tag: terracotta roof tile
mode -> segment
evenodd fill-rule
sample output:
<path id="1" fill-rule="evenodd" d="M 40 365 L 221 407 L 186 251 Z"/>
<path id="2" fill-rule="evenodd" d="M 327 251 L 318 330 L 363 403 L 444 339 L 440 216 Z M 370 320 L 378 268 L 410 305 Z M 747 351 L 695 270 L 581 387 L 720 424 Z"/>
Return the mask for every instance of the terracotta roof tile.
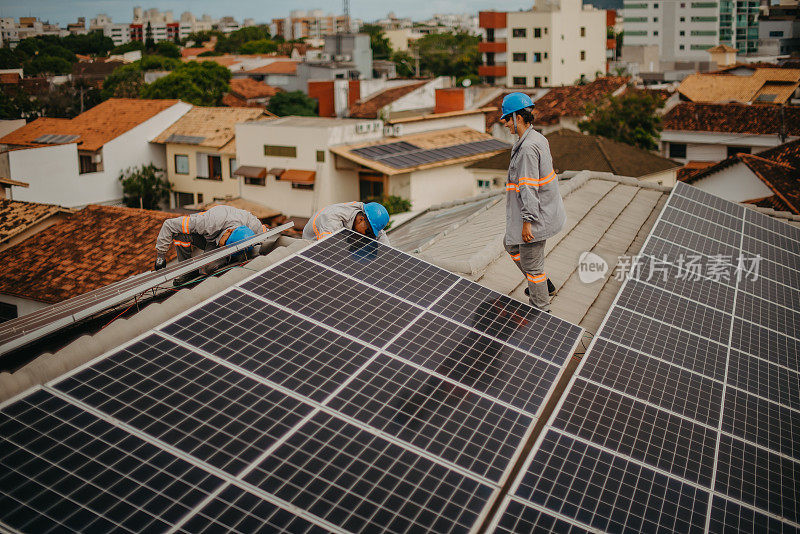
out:
<path id="1" fill-rule="evenodd" d="M 664 130 L 685 131 L 697 131 L 770 135 L 779 133 L 782 113 L 787 135 L 794 136 L 800 135 L 800 106 L 757 106 L 742 104 L 707 104 L 686 102 L 676 106 L 664 115 L 662 123 Z"/>
<path id="2" fill-rule="evenodd" d="M 204 107 L 196 106 L 156 137 L 152 142 L 157 143 L 167 143 L 169 138 L 173 135 L 181 135 L 204 138 L 197 145 L 206 147 L 221 148 L 235 138 L 235 124 L 263 118 L 263 111 L 257 108 L 225 107 Z"/>
<path id="3" fill-rule="evenodd" d="M 42 146 L 34 141 L 44 134 L 67 134 L 80 136 L 77 141 L 79 149 L 94 151 L 99 149 L 105 144 L 179 102 L 174 100 L 114 99 L 110 99 L 71 119 L 40 118 L 0 138 L 0 143 L 19 146 Z"/>
<path id="4" fill-rule="evenodd" d="M 429 81 L 420 81 L 401 86 L 387 89 L 368 99 L 356 102 L 350 109 L 350 118 L 377 118 L 381 109 L 402 97 L 425 85 Z"/>
<path id="5" fill-rule="evenodd" d="M 225 106 L 235 108 L 256 108 L 263 109 L 265 104 L 255 102 L 251 103 L 247 103 L 247 101 L 234 95 L 230 93 L 226 93 L 222 99 L 222 104 Z"/>
<path id="6" fill-rule="evenodd" d="M 59 302 L 151 269 L 155 254 L 154 244 L 163 221 L 176 215 L 163 212 L 117 207 L 91 205 L 80 211 L 70 215 L 64 220 L 47 228 L 16 245 L 0 252 L 0 261 L 5 267 L 4 274 L 0 279 L 0 293 L 51 303 Z M 175 257 L 174 249 L 170 249 L 168 260 Z"/>
<path id="7" fill-rule="evenodd" d="M 609 76 L 599 78 L 585 85 L 554 87 L 535 102 L 534 110 L 535 124 L 540 125 L 549 125 L 558 123 L 560 117 L 578 117 L 583 116 L 587 105 L 597 103 L 601 101 L 626 85 L 629 81 L 629 77 L 620 77 Z M 492 126 L 500 120 L 503 97 L 514 91 L 506 91 L 485 105 L 497 107 L 497 111 L 486 114 L 486 130 L 490 131 Z M 532 95 L 535 93 L 527 92 L 526 94 Z"/>
<path id="8" fill-rule="evenodd" d="M 250 78 L 235 78 L 230 81 L 231 93 L 238 97 L 246 99 L 272 97 L 280 90 L 276 88 Z"/>
<path id="9" fill-rule="evenodd" d="M 15 201 L 7 199 L 0 199 L 0 244 L 7 242 L 13 237 L 23 232 L 32 226 L 47 219 L 52 216 L 59 213 L 67 213 L 71 211 L 56 205 L 29 202 Z"/>
<path id="10" fill-rule="evenodd" d="M 739 102 L 753 102 L 760 94 L 772 94 L 775 98 L 764 102 L 780 104 L 788 101 L 800 83 L 800 69 L 756 68 L 750 76 L 722 73 L 709 74 L 705 73 L 697 73 L 689 75 L 678 87 L 678 91 L 686 98 L 694 102 L 716 103 Z"/>
<path id="11" fill-rule="evenodd" d="M 296 74 L 297 66 L 299 62 L 297 61 L 276 61 L 269 64 L 246 71 L 247 73 L 256 74 Z"/>
<path id="12" fill-rule="evenodd" d="M 690 179 L 693 175 L 704 169 L 716 164 L 718 162 L 694 161 L 688 161 L 682 168 L 678 170 L 677 176 L 677 180 L 682 181 L 686 181 Z"/>
<path id="13" fill-rule="evenodd" d="M 0 73 L 0 84 L 19 84 L 21 79 L 20 75 L 16 72 L 11 72 L 9 73 Z"/>

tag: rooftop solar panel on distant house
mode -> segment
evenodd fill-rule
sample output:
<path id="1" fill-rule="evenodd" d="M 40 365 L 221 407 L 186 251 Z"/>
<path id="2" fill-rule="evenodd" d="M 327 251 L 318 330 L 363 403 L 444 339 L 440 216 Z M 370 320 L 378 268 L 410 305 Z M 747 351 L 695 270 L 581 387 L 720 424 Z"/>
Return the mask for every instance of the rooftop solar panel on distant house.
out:
<path id="1" fill-rule="evenodd" d="M 172 134 L 164 141 L 167 143 L 189 144 L 196 145 L 202 143 L 205 139 L 205 137 L 199 136 L 194 136 L 178 134 Z"/>
<path id="2" fill-rule="evenodd" d="M 0 526 L 34 532 L 56 527 L 189 532 L 220 530 L 248 533 L 258 529 L 312 532 L 476 531 L 482 526 L 542 412 L 545 401 L 583 333 L 579 328 L 346 229 L 251 277 L 155 329 L 35 391 L 0 406 Z"/>
<path id="3" fill-rule="evenodd" d="M 507 144 L 501 141 L 492 139 L 483 140 L 430 149 L 423 149 L 406 142 L 400 142 L 353 149 L 351 153 L 376 161 L 394 168 L 405 168 L 479 154 L 508 148 Z"/>
<path id="4" fill-rule="evenodd" d="M 76 140 L 80 137 L 79 135 L 59 134 L 47 134 L 36 138 L 34 142 L 38 143 L 49 144 L 61 144 L 68 143 L 72 142 Z"/>
<path id="5" fill-rule="evenodd" d="M 800 527 L 800 310 L 800 234 L 797 229 L 679 182 L 646 242 L 631 277 L 624 284 L 565 393 L 530 454 L 495 522 L 501 532 L 529 532 L 537 528 L 612 531 L 797 532 Z"/>

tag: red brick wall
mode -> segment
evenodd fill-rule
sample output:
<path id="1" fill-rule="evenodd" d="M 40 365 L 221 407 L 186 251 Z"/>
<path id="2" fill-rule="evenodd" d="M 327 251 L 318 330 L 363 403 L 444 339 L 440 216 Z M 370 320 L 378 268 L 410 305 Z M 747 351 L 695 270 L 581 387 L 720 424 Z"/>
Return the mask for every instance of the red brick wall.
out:
<path id="1" fill-rule="evenodd" d="M 435 94 L 435 106 L 434 113 L 443 113 L 453 111 L 462 111 L 464 108 L 465 98 L 463 89 L 457 88 L 452 88 L 448 89 L 436 89 Z"/>
<path id="2" fill-rule="evenodd" d="M 319 117 L 335 117 L 334 88 L 334 81 L 308 81 L 308 94 L 310 98 L 317 99 L 319 103 L 318 110 Z"/>

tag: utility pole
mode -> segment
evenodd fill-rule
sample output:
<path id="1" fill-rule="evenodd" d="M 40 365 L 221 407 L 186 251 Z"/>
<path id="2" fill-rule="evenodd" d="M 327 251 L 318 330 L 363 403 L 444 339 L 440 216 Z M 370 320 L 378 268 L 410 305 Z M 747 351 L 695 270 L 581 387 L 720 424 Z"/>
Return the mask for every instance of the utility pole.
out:
<path id="1" fill-rule="evenodd" d="M 780 126 L 779 135 L 780 143 L 783 144 L 786 142 L 787 137 L 785 123 L 785 103 L 781 105 L 780 110 L 781 121 Z"/>
<path id="2" fill-rule="evenodd" d="M 350 4 L 349 0 L 343 0 L 343 10 L 345 29 L 344 33 L 351 33 L 350 16 Z"/>

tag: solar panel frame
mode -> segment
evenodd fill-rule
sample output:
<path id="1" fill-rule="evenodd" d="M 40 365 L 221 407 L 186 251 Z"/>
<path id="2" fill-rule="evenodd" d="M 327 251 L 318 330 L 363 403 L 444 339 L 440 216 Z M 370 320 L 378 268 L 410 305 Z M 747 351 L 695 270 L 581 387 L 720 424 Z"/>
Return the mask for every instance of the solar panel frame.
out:
<path id="1" fill-rule="evenodd" d="M 195 270 L 216 260 L 264 241 L 295 225 L 292 221 L 241 242 L 200 254 L 183 262 L 179 262 L 158 271 L 149 271 L 46 307 L 30 314 L 0 324 L 0 356 L 76 322 L 128 300 L 149 289 L 156 287 L 177 277 Z"/>

